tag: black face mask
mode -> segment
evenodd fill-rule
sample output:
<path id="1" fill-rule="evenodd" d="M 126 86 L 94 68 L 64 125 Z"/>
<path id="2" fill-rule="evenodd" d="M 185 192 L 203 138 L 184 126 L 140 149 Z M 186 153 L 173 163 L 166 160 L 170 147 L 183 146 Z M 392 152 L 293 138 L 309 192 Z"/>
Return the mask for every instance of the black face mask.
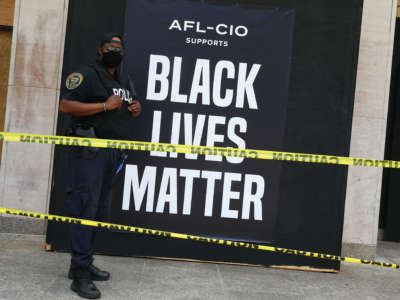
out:
<path id="1" fill-rule="evenodd" d="M 103 64 L 108 68 L 113 68 L 118 67 L 121 63 L 123 57 L 122 56 L 120 53 L 114 51 L 110 51 L 110 52 L 103 53 Z"/>

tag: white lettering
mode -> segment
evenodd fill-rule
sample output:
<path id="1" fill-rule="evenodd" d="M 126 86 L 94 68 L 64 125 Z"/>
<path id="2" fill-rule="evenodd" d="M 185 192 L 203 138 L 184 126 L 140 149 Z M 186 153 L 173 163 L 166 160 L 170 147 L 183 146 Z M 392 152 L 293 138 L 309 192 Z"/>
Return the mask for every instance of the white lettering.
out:
<path id="1" fill-rule="evenodd" d="M 184 114 L 185 138 L 185 145 L 190 145 L 199 146 L 201 142 L 201 140 L 203 133 L 206 117 L 205 115 L 198 115 L 197 118 L 194 134 L 193 133 L 193 118 L 192 114 Z M 187 153 L 189 154 L 185 154 L 185 158 L 188 159 L 197 159 L 199 155 L 195 154 L 193 154 Z"/>
<path id="2" fill-rule="evenodd" d="M 159 143 L 160 141 L 161 122 L 162 116 L 162 112 L 160 111 L 154 111 L 153 116 L 153 120 L 152 135 L 151 142 L 154 143 Z M 166 152 L 152 151 L 150 153 L 151 156 L 163 157 L 167 157 L 167 153 Z"/>
<path id="3" fill-rule="evenodd" d="M 229 120 L 228 125 L 227 135 L 229 140 L 236 144 L 239 149 L 246 149 L 246 143 L 244 139 L 240 137 L 236 134 L 235 129 L 237 127 L 239 127 L 239 132 L 242 133 L 246 133 L 247 131 L 247 121 L 243 118 L 238 117 L 234 117 Z M 235 164 L 239 164 L 243 162 L 244 161 L 244 157 L 226 157 L 227 161 L 230 163 Z"/>
<path id="4" fill-rule="evenodd" d="M 224 108 L 230 106 L 233 100 L 233 89 L 226 89 L 225 97 L 221 96 L 221 91 L 222 79 L 223 71 L 226 70 L 228 79 L 235 79 L 235 67 L 233 63 L 229 61 L 219 61 L 215 68 L 214 76 L 213 95 L 213 101 L 216 106 Z"/>
<path id="5" fill-rule="evenodd" d="M 185 186 L 184 195 L 183 214 L 186 215 L 190 215 L 191 213 L 192 196 L 193 192 L 193 184 L 194 178 L 200 178 L 200 170 L 181 169 L 180 174 L 181 177 L 185 177 Z"/>
<path id="6" fill-rule="evenodd" d="M 206 143 L 207 147 L 214 147 L 216 142 L 223 143 L 224 141 L 224 135 L 216 134 L 216 126 L 220 124 L 220 125 L 224 125 L 226 123 L 226 119 L 225 117 L 217 116 L 209 116 L 208 128 L 207 135 L 207 139 Z M 211 161 L 222 161 L 222 156 L 210 155 L 206 155 L 206 160 Z"/>
<path id="7" fill-rule="evenodd" d="M 165 205 L 167 202 L 169 205 L 169 214 L 177 214 L 177 169 L 173 168 L 164 168 L 160 189 L 156 210 L 157 213 L 164 213 Z"/>
<path id="8" fill-rule="evenodd" d="M 180 57 L 176 57 L 174 58 L 173 71 L 172 83 L 171 96 L 171 102 L 184 103 L 188 102 L 187 101 L 187 95 L 180 94 L 180 83 L 182 63 L 182 58 Z"/>
<path id="9" fill-rule="evenodd" d="M 135 210 L 140 211 L 146 190 L 147 190 L 147 195 L 146 212 L 153 212 L 154 200 L 155 185 L 156 173 L 156 167 L 146 166 L 142 176 L 142 180 L 139 184 L 138 166 L 134 165 L 127 165 L 126 167 L 124 188 L 122 210 L 128 211 L 130 207 L 131 192 L 133 191 L 134 202 Z"/>
<path id="10" fill-rule="evenodd" d="M 238 83 L 237 96 L 237 100 L 236 107 L 240 108 L 244 108 L 244 100 L 247 93 L 247 97 L 249 104 L 249 109 L 258 109 L 258 107 L 253 85 L 256 78 L 261 67 L 261 64 L 254 64 L 251 69 L 247 77 L 247 63 L 240 63 L 239 66 Z"/>
<path id="11" fill-rule="evenodd" d="M 170 62 L 167 56 L 155 55 L 151 54 L 150 57 L 150 61 L 148 79 L 147 94 L 146 98 L 149 100 L 162 101 L 166 99 L 168 95 L 169 89 L 169 81 L 167 77 L 170 71 Z M 157 81 L 160 83 L 160 90 L 158 93 L 156 90 Z M 157 73 L 158 66 L 161 66 L 161 73 Z"/>
<path id="12" fill-rule="evenodd" d="M 174 20 L 169 28 L 169 30 L 176 29 L 180 31 L 182 31 L 182 29 L 178 20 Z"/>
<path id="13" fill-rule="evenodd" d="M 238 200 L 240 197 L 240 193 L 235 191 L 232 191 L 232 182 L 237 181 L 241 181 L 242 174 L 232 173 L 225 173 L 224 179 L 223 190 L 222 205 L 221 216 L 222 218 L 226 218 L 237 219 L 238 217 L 238 211 L 236 210 L 230 209 L 230 206 L 231 200 Z"/>
<path id="14" fill-rule="evenodd" d="M 241 25 L 241 26 L 236 27 L 235 30 L 235 34 L 240 37 L 244 37 L 247 36 L 248 32 L 248 28 L 244 26 Z"/>
<path id="15" fill-rule="evenodd" d="M 184 31 L 187 31 L 187 29 L 191 28 L 195 28 L 194 27 L 195 22 L 193 21 L 184 21 Z"/>
<path id="16" fill-rule="evenodd" d="M 191 90 L 189 101 L 192 104 L 196 104 L 200 94 L 202 97 L 202 105 L 210 105 L 210 61 L 205 59 L 198 59 L 196 62 L 194 73 Z"/>
<path id="17" fill-rule="evenodd" d="M 205 210 L 204 215 L 208 217 L 212 217 L 213 215 L 213 204 L 215 189 L 215 184 L 216 180 L 221 180 L 222 178 L 222 172 L 202 171 L 201 173 L 203 179 L 207 179 L 206 197 L 205 204 Z"/>
<path id="18" fill-rule="evenodd" d="M 245 175 L 245 182 L 243 196 L 242 219 L 248 220 L 250 213 L 250 206 L 252 202 L 254 209 L 254 220 L 263 221 L 262 212 L 262 199 L 264 195 L 265 187 L 265 183 L 264 178 L 258 175 L 253 175 L 247 174 L 249 175 Z M 254 194 L 252 194 L 252 188 L 254 183 L 256 186 L 256 190 Z"/>
<path id="19" fill-rule="evenodd" d="M 220 35 L 226 35 L 228 34 L 227 30 L 228 26 L 225 24 L 220 24 L 216 26 L 216 32 Z M 223 30 L 221 30 L 221 28 L 226 28 Z"/>

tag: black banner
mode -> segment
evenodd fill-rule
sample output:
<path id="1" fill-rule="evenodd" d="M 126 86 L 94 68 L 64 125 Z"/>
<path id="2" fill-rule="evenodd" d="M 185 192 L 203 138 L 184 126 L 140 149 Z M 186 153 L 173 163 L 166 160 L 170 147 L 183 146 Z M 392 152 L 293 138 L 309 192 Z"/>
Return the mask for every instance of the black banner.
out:
<path id="1" fill-rule="evenodd" d="M 127 1 L 125 32 L 126 51 L 124 61 L 124 68 L 134 80 L 144 113 L 135 123 L 134 133 L 138 140 L 178 144 L 276 150 L 282 150 L 286 116 L 291 59 L 294 14 L 292 10 L 268 8 L 257 9 L 230 4 L 220 5 L 182 0 Z M 280 162 L 267 162 L 235 157 L 214 156 L 211 150 L 209 155 L 165 153 L 154 151 L 150 153 L 131 152 L 124 172 L 118 180 L 114 190 L 113 211 L 113 220 L 120 223 L 193 234 L 256 242 L 272 242 L 275 238 L 275 227 L 278 203 L 281 166 Z"/>
<path id="2" fill-rule="evenodd" d="M 225 117 L 225 125 L 217 124 L 216 132 L 224 137 L 224 142 L 215 144 L 237 147 L 227 134 L 229 120 L 234 117 L 244 117 L 248 126 L 246 132 L 234 131 L 249 147 L 305 153 L 320 153 L 342 156 L 349 155 L 358 48 L 361 24 L 362 0 L 332 1 L 321 4 L 320 0 L 299 1 L 295 0 L 212 0 L 168 2 L 176 8 L 172 18 L 178 19 L 181 30 L 168 30 L 172 24 L 159 14 L 171 13 L 164 1 L 154 0 L 143 1 L 69 0 L 62 83 L 70 73 L 94 60 L 99 40 L 105 32 L 126 32 L 128 46 L 127 60 L 130 73 L 137 86 L 144 109 L 144 115 L 133 122 L 132 133 L 140 140 L 152 140 L 154 111 L 162 111 L 160 141 L 170 141 L 174 113 L 181 113 L 180 142 L 185 143 L 184 126 L 184 114 L 191 114 L 194 129 L 199 115 L 206 115 L 203 134 L 207 135 L 209 115 Z M 156 168 L 156 181 L 154 185 L 153 212 L 147 212 L 147 191 L 140 210 L 136 213 L 132 189 L 130 193 L 129 210 L 122 210 L 125 175 L 125 170 L 118 175 L 113 200 L 113 222 L 140 225 L 163 230 L 240 239 L 273 241 L 270 246 L 340 255 L 347 173 L 347 167 L 289 162 L 278 162 L 283 168 L 271 178 L 265 170 L 274 168 L 274 162 L 245 160 L 242 164 L 231 164 L 225 159 L 221 162 L 206 161 L 204 155 L 193 161 L 180 154 L 178 158 L 150 156 L 144 153 L 132 152 L 128 164 L 138 166 L 138 180 L 142 183 L 145 166 Z M 96 252 L 109 255 L 166 257 L 263 265 L 308 266 L 319 269 L 339 269 L 339 262 L 322 261 L 311 258 L 215 245 L 188 240 L 179 240 L 100 230 L 96 239 Z M 174 57 L 182 57 L 179 92 L 189 97 L 197 58 L 210 60 L 210 92 L 212 96 L 216 65 L 221 60 L 231 61 L 235 67 L 235 79 L 230 79 L 224 70 L 221 95 L 228 89 L 237 89 L 238 63 L 247 63 L 249 73 L 253 64 L 263 64 L 254 82 L 254 89 L 259 110 L 250 110 L 247 95 L 242 108 L 236 108 L 236 97 L 231 106 L 224 108 L 216 107 L 210 95 L 210 106 L 202 105 L 203 98 L 199 97 L 197 104 L 171 102 L 171 86 L 166 100 L 162 101 L 146 100 L 150 54 L 168 56 L 171 69 L 167 82 L 172 83 Z M 289 90 L 285 121 L 284 140 L 273 145 L 269 131 L 281 130 L 276 122 L 272 126 L 270 110 L 277 109 L 277 101 L 260 93 L 269 86 L 264 71 L 270 74 L 265 64 L 270 58 L 262 52 L 251 56 L 247 53 L 258 53 L 258 47 L 275 47 L 267 33 L 256 41 L 228 35 L 219 35 L 210 30 L 203 34 L 204 26 L 212 27 L 221 24 L 240 26 L 248 26 L 248 37 L 270 27 L 262 26 L 267 19 L 262 17 L 255 29 L 250 26 L 258 22 L 256 16 L 271 11 L 275 6 L 275 12 L 289 15 L 295 10 L 295 20 L 293 32 L 293 50 L 288 49 L 288 63 L 292 52 Z M 266 219 L 264 210 L 262 223 L 254 218 L 254 205 L 250 205 L 249 220 L 242 219 L 243 200 L 231 198 L 229 209 L 237 211 L 238 219 L 221 218 L 223 179 L 216 181 L 212 217 L 204 216 L 207 179 L 194 178 L 190 215 L 183 215 L 183 208 L 186 178 L 179 175 L 182 169 L 242 174 L 242 181 L 233 183 L 232 191 L 244 194 L 245 174 L 261 175 L 265 181 L 263 205 L 276 219 L 275 223 Z M 67 216 L 65 208 L 67 159 L 65 148 L 56 146 L 52 192 L 49 210 L 51 214 Z M 164 213 L 156 213 L 164 168 L 177 169 L 177 214 L 170 214 L 169 202 L 165 202 Z M 47 230 L 47 242 L 53 251 L 68 251 L 68 224 L 49 222 Z M 57 135 L 64 135 L 69 121 L 61 114 L 58 120 Z M 207 39 L 205 44 L 186 44 L 186 37 Z M 208 40 L 229 41 L 229 47 L 208 45 Z M 279 190 L 275 193 L 278 203 L 271 201 L 272 185 L 280 181 Z M 254 16 L 243 20 L 237 17 L 240 12 Z M 184 20 L 196 22 L 187 24 L 184 32 Z M 206 145 L 207 138 L 203 137 L 201 144 Z M 187 7 L 195 8 L 191 15 Z M 260 237 L 253 235 L 261 229 Z M 205 14 L 201 7 L 209 7 Z M 201 23 L 198 32 L 196 21 Z M 159 28 L 164 23 L 167 28 Z M 157 83 L 157 92 L 161 86 Z M 254 184 L 252 193 L 256 192 Z M 263 121 L 261 115 L 266 114 Z"/>

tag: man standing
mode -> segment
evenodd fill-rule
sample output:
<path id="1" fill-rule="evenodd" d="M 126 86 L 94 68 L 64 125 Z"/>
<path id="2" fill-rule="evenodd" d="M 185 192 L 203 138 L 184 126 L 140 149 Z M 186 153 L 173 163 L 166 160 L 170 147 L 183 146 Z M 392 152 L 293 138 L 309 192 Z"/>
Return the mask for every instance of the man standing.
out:
<path id="1" fill-rule="evenodd" d="M 98 49 L 98 59 L 94 65 L 86 67 L 75 73 L 70 74 L 66 81 L 67 92 L 62 95 L 60 105 L 60 113 L 71 114 L 73 118 L 69 133 L 74 136 L 114 139 L 129 139 L 132 130 L 129 126 L 129 120 L 140 115 L 141 111 L 141 104 L 134 99 L 134 91 L 128 75 L 125 79 L 119 71 L 124 52 L 124 44 L 121 36 L 117 34 L 109 34 L 102 40 Z M 72 147 L 68 154 L 68 180 L 66 205 L 68 212 L 71 217 L 103 221 L 107 218 L 109 212 L 112 183 L 115 176 L 120 170 L 125 158 L 123 153 L 115 149 L 107 149 Z M 103 281 L 110 279 L 110 274 L 97 268 L 93 264 L 93 248 L 95 229 L 79 225 L 71 224 L 70 231 L 71 264 L 68 277 L 73 280 L 71 289 L 82 297 L 90 299 L 98 299 L 102 294 L 93 283 L 93 279 Z"/>

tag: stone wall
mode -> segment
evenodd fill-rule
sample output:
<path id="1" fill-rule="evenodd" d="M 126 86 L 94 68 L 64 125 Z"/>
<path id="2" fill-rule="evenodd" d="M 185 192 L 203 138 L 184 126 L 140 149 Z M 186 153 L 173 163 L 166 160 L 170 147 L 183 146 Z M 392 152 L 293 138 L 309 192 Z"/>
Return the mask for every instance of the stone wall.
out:
<path id="1" fill-rule="evenodd" d="M 15 12 L 13 38 L 5 121 L 4 130 L 10 132 L 49 134 L 55 134 L 57 116 L 60 80 L 68 2 L 64 0 L 17 0 L 15 4 Z M 0 206 L 35 211 L 43 213 L 48 212 L 48 204 L 52 165 L 53 150 L 51 146 L 43 145 L 30 145 L 22 146 L 16 143 L 4 143 L 0 173 Z M 0 221 L 0 231 L 9 232 L 45 233 L 44 223 L 8 217 L 2 217 Z"/>
<path id="2" fill-rule="evenodd" d="M 350 156 L 377 159 L 384 159 L 384 155 L 390 85 L 393 47 L 397 5 L 397 0 L 364 0 L 364 4 L 358 68 L 355 100 L 351 141 Z M 382 169 L 374 168 L 350 167 L 348 176 L 343 239 L 343 254 L 353 256 L 374 257 L 376 252 L 382 177 Z"/>

